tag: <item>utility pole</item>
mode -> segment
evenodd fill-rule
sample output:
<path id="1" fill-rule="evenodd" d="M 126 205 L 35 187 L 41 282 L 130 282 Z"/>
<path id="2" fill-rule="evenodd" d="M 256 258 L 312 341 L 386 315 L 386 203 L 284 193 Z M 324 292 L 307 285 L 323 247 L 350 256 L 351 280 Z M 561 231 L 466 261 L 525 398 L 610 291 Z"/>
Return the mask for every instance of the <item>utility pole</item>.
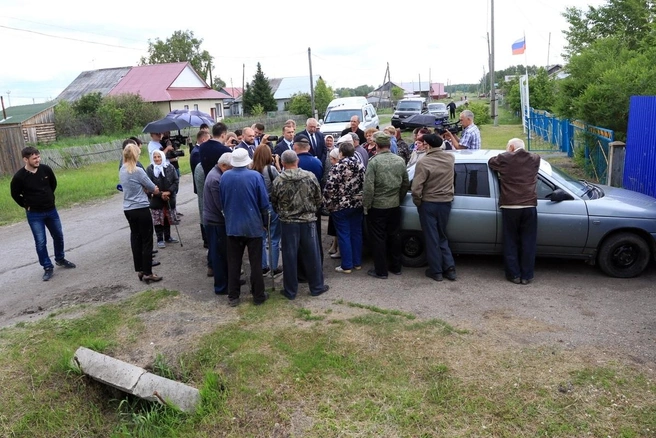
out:
<path id="1" fill-rule="evenodd" d="M 494 126 L 498 126 L 498 120 L 496 108 L 497 99 L 496 101 L 495 78 L 494 53 L 494 0 L 490 0 L 491 2 L 491 15 L 490 48 L 490 65 L 489 69 L 490 79 L 490 114 L 494 124 Z"/>
<path id="2" fill-rule="evenodd" d="M 242 74 L 242 96 L 241 115 L 243 116 L 245 112 L 244 97 L 243 98 L 245 91 L 245 63 L 243 63 L 242 66 L 243 71 Z"/>
<path id="3" fill-rule="evenodd" d="M 549 69 L 550 65 L 549 66 L 550 56 L 550 48 L 551 36 L 551 32 L 549 32 L 548 44 L 547 59 L 547 64 L 546 66 L 547 70 Z"/>
<path id="4" fill-rule="evenodd" d="M 315 105 L 314 86 L 313 82 L 312 69 L 311 54 L 311 50 L 308 46 L 308 57 L 309 65 L 310 81 L 311 101 L 312 109 L 312 113 L 314 118 L 318 118 L 318 116 Z"/>
<path id="5" fill-rule="evenodd" d="M 387 65 L 384 77 L 378 97 L 379 97 L 376 108 L 376 111 L 378 111 L 384 90 L 384 87 L 387 80 L 389 83 L 388 92 L 390 103 L 393 103 L 392 94 L 392 86 L 391 82 L 389 78 L 389 63 L 387 63 Z"/>
<path id="6" fill-rule="evenodd" d="M 428 100 L 430 103 L 431 99 L 431 88 L 432 83 L 431 74 L 431 70 L 429 67 L 429 73 L 428 78 L 429 76 L 428 87 Z"/>

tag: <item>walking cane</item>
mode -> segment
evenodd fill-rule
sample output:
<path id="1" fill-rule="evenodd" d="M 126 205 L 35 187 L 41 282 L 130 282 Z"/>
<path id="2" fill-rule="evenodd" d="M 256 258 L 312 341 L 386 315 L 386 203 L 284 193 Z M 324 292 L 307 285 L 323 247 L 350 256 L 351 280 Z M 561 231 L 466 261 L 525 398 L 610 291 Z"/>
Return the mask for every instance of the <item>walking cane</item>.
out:
<path id="1" fill-rule="evenodd" d="M 177 216 L 173 222 L 176 232 L 178 239 L 180 243 L 181 247 L 183 247 L 183 244 L 180 235 L 177 225 L 178 220 L 177 218 Z M 171 199 L 167 200 L 167 203 L 169 211 L 169 219 L 171 216 L 171 211 L 170 200 Z"/>

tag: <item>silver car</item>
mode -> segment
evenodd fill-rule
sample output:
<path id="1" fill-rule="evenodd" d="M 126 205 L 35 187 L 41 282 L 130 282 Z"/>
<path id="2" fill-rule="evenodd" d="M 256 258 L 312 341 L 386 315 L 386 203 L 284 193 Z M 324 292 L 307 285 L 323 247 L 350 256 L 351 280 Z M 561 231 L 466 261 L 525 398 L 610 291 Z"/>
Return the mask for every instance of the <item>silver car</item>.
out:
<path id="1" fill-rule="evenodd" d="M 628 278 L 640 275 L 656 255 L 656 199 L 636 192 L 574 179 L 542 159 L 536 188 L 538 196 L 538 222 L 537 257 L 559 257 L 585 260 L 591 264 L 597 263 L 603 272 L 612 277 Z M 455 155 L 455 195 L 447 229 L 450 246 L 454 254 L 502 254 L 502 218 L 498 203 L 499 185 L 497 174 L 488 168 L 488 159 L 504 151 L 498 150 L 452 151 Z M 417 210 L 408 192 L 402 205 L 403 264 L 415 268 L 426 263 L 424 242 Z M 410 180 L 414 175 L 414 166 L 408 170 Z"/>
<path id="2" fill-rule="evenodd" d="M 448 118 L 449 116 L 449 111 L 445 104 L 441 103 L 437 102 L 439 103 L 429 103 L 427 107 L 428 108 L 428 112 L 433 115 L 437 118 Z"/>

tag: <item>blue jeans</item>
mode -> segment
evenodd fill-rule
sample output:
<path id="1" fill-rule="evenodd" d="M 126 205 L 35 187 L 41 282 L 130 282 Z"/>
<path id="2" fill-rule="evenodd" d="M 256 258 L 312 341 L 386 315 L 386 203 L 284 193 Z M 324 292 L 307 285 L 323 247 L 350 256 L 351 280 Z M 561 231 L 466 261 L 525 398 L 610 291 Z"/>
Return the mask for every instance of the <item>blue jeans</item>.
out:
<path id="1" fill-rule="evenodd" d="M 532 280 L 534 276 L 534 271 L 537 241 L 537 211 L 536 207 L 528 207 L 530 208 L 511 209 L 501 208 L 503 225 L 503 254 L 506 276 L 511 279 L 519 277 L 526 280 Z"/>
<path id="2" fill-rule="evenodd" d="M 273 270 L 277 268 L 279 263 L 281 232 L 278 213 L 270 209 L 269 211 L 271 219 L 270 228 L 271 242 L 268 242 L 268 237 L 269 233 L 265 230 L 263 234 L 262 263 L 262 269 L 269 267 Z M 269 255 L 267 255 L 267 242 L 269 246 Z"/>
<path id="3" fill-rule="evenodd" d="M 35 242 L 36 250 L 39 260 L 40 265 L 46 270 L 53 269 L 54 267 L 48 255 L 47 240 L 45 229 L 47 228 L 53 240 L 55 260 L 62 261 L 65 257 L 63 232 L 61 222 L 56 207 L 51 210 L 44 212 L 38 212 L 26 211 L 28 223 L 32 231 Z"/>
<path id="4" fill-rule="evenodd" d="M 317 229 L 315 221 L 298 223 L 281 221 L 282 238 L 283 280 L 284 294 L 289 298 L 294 299 L 298 291 L 298 264 L 302 262 L 311 295 L 322 293 L 324 286 L 324 281 L 320 254 L 317 237 Z M 300 260 L 298 254 L 302 254 Z"/>
<path id="5" fill-rule="evenodd" d="M 206 223 L 205 227 L 208 243 L 208 257 L 210 261 L 210 267 L 212 268 L 214 276 L 214 293 L 222 295 L 228 293 L 228 267 L 227 244 L 226 224 L 220 224 Z"/>
<path id="6" fill-rule="evenodd" d="M 355 266 L 361 266 L 362 262 L 362 234 L 363 208 L 349 208 L 340 210 L 331 213 L 337 236 L 341 258 L 341 267 L 346 270 L 350 270 Z"/>
<path id="7" fill-rule="evenodd" d="M 446 231 L 451 208 L 451 202 L 424 202 L 418 207 L 418 211 L 421 225 L 425 238 L 426 251 L 429 267 L 432 274 L 440 274 L 452 267 L 456 266 L 448 242 Z"/>

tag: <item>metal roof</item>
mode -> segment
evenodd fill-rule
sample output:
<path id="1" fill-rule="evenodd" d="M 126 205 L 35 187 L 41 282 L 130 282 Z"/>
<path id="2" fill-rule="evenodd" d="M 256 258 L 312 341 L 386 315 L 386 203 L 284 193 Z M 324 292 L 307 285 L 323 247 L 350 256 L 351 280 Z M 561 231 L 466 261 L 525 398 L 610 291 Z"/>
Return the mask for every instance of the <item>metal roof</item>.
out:
<path id="1" fill-rule="evenodd" d="M 133 67 L 117 85 L 110 91 L 108 95 L 116 95 L 129 93 L 138 94 L 147 102 L 166 102 L 174 100 L 213 99 L 224 99 L 230 97 L 225 94 L 212 89 L 206 83 L 193 69 L 188 62 L 177 62 L 179 63 L 156 64 Z M 188 67 L 197 79 L 197 86 L 172 88 L 171 86 Z"/>
<path id="2" fill-rule="evenodd" d="M 90 93 L 100 92 L 102 96 L 107 95 L 121 80 L 130 70 L 133 67 L 120 67 L 118 68 L 111 68 L 88 71 L 83 72 L 57 96 L 56 101 L 64 100 L 71 102 L 78 100 L 83 96 Z"/>
<path id="3" fill-rule="evenodd" d="M 6 108 L 7 119 L 0 118 L 0 124 L 2 125 L 19 124 L 50 108 L 54 107 L 57 103 L 54 101 L 44 103 L 27 105 L 15 106 Z M 0 113 L 0 117 L 4 117 L 1 111 Z"/>
<path id="4" fill-rule="evenodd" d="M 295 93 L 305 93 L 310 94 L 310 80 L 309 76 L 298 76 L 296 77 L 288 77 L 280 79 L 273 79 L 269 81 L 271 85 L 271 81 L 280 81 L 276 89 L 271 88 L 274 92 L 274 100 L 291 98 Z M 316 86 L 317 81 L 321 78 L 319 75 L 314 75 L 312 79 L 313 85 Z"/>

